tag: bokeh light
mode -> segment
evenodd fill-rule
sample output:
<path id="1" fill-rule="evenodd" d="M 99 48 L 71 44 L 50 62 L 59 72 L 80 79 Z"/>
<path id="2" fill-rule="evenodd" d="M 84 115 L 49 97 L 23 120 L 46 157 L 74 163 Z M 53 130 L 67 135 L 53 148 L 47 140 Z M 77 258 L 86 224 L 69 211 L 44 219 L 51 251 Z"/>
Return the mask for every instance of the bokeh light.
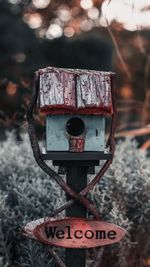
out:
<path id="1" fill-rule="evenodd" d="M 29 25 L 30 28 L 35 29 L 39 28 L 42 24 L 42 18 L 40 14 L 36 13 L 32 14 L 25 14 L 23 18 L 25 22 Z"/>
<path id="2" fill-rule="evenodd" d="M 34 0 L 32 1 L 34 6 L 37 8 L 41 9 L 45 8 L 50 4 L 51 0 Z"/>
<path id="3" fill-rule="evenodd" d="M 82 21 L 80 27 L 82 31 L 90 31 L 91 30 L 93 26 L 93 22 L 89 20 L 86 19 Z"/>
<path id="4" fill-rule="evenodd" d="M 64 30 L 64 35 L 67 37 L 72 37 L 75 33 L 74 29 L 71 27 L 66 27 Z"/>
<path id="5" fill-rule="evenodd" d="M 126 99 L 131 99 L 133 96 L 133 88 L 129 87 L 131 86 L 127 84 L 128 85 L 124 85 L 120 90 L 120 93 L 123 98 Z"/>
<path id="6" fill-rule="evenodd" d="M 18 53 L 14 55 L 14 58 L 17 63 L 21 63 L 25 61 L 26 59 L 26 55 L 23 53 Z"/>
<path id="7" fill-rule="evenodd" d="M 15 95 L 17 91 L 17 85 L 14 83 L 10 81 L 9 82 L 6 88 L 6 90 L 7 94 L 11 96 Z"/>
<path id="8" fill-rule="evenodd" d="M 48 29 L 46 33 L 46 37 L 49 39 L 57 38 L 61 36 L 62 36 L 63 32 L 62 28 L 57 24 L 51 24 Z"/>
<path id="9" fill-rule="evenodd" d="M 58 17 L 59 17 L 61 21 L 66 22 L 70 20 L 71 18 L 71 11 L 67 8 L 62 8 L 58 10 Z"/>
<path id="10" fill-rule="evenodd" d="M 89 18 L 95 20 L 99 18 L 99 10 L 95 7 L 92 8 L 87 11 L 87 13 Z"/>
<path id="11" fill-rule="evenodd" d="M 93 7 L 93 3 L 92 0 L 81 0 L 80 4 L 83 9 L 89 9 Z"/>

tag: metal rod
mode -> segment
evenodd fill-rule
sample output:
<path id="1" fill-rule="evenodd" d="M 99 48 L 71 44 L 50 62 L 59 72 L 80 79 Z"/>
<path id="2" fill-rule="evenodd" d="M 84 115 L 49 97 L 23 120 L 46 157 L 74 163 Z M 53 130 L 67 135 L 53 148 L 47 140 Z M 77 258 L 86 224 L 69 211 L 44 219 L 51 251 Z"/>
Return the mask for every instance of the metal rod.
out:
<path id="1" fill-rule="evenodd" d="M 88 167 L 86 166 L 73 166 L 73 165 L 66 168 L 66 179 L 67 183 L 74 191 L 79 192 L 83 190 L 86 187 L 87 183 L 87 177 Z M 85 267 L 86 265 L 86 249 L 78 249 L 68 248 L 70 249 L 66 249 L 66 256 L 65 254 L 66 266 L 69 267 Z M 87 211 L 85 207 L 78 202 L 75 202 L 73 205 L 66 210 L 66 216 L 69 217 L 80 217 L 86 218 L 87 214 Z M 71 197 L 67 195 L 67 200 L 71 199 L 69 198 Z"/>
<path id="2" fill-rule="evenodd" d="M 32 98 L 28 106 L 27 111 L 28 130 L 31 144 L 31 146 L 33 150 L 34 157 L 37 163 L 42 170 L 46 173 L 60 185 L 63 190 L 69 194 L 71 198 L 75 199 L 75 200 L 80 202 L 84 206 L 98 219 L 99 218 L 99 214 L 97 210 L 93 204 L 88 201 L 88 199 L 72 190 L 64 181 L 60 175 L 59 175 L 54 171 L 46 164 L 42 158 L 40 149 L 37 138 L 34 124 L 33 111 L 34 107 L 37 102 L 38 96 L 38 91 L 39 79 L 37 73 L 35 76 L 34 89 L 33 93 Z"/>

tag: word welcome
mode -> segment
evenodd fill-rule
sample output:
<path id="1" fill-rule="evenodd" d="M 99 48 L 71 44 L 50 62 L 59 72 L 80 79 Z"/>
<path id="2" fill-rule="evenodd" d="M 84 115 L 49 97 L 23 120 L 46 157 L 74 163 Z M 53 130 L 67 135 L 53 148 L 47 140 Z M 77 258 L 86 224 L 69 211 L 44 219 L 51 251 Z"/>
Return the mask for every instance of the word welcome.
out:
<path id="1" fill-rule="evenodd" d="M 87 230 L 80 229 L 73 231 L 70 226 L 65 226 L 65 230 L 61 230 L 56 226 L 53 227 L 49 226 L 45 226 L 45 229 L 44 229 L 47 239 L 56 239 L 54 238 L 61 239 L 80 239 L 84 238 L 89 239 L 98 239 L 103 240 L 108 239 L 112 240 L 115 239 L 117 234 L 115 230 L 107 230 L 109 231 L 103 230 Z"/>

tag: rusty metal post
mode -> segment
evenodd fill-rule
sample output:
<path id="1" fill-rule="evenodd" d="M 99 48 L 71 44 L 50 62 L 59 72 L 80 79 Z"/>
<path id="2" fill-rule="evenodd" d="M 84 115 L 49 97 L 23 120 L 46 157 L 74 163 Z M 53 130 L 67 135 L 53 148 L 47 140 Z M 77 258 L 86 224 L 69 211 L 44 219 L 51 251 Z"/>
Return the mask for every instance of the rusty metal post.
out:
<path id="1" fill-rule="evenodd" d="M 81 191 L 87 186 L 87 177 L 88 167 L 86 166 L 77 166 L 73 165 L 76 163 L 72 162 L 72 166 L 68 166 L 66 169 L 66 181 L 69 186 L 75 191 L 79 193 Z M 65 259 L 67 267 L 85 267 L 86 265 L 86 249 L 79 249 L 67 248 L 66 251 Z M 84 206 L 77 202 L 76 201 L 73 205 L 66 210 L 66 216 L 69 217 L 81 217 L 86 218 L 87 214 L 87 210 Z M 71 197 L 67 196 L 67 200 L 71 199 L 69 198 Z"/>

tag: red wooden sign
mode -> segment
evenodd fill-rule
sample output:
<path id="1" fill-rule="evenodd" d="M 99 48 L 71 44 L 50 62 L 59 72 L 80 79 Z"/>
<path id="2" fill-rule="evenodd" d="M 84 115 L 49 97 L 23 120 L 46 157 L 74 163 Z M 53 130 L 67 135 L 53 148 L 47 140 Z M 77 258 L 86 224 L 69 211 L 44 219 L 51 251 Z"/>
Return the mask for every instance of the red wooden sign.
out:
<path id="1" fill-rule="evenodd" d="M 26 235 L 35 239 L 45 244 L 62 247 L 69 248 L 89 248 L 103 246 L 108 245 L 119 242 L 125 235 L 126 231 L 122 228 L 114 224 L 109 223 L 102 221 L 91 220 L 80 218 L 68 218 L 60 220 L 55 220 L 52 218 L 47 218 L 46 220 L 36 221 L 28 224 L 24 227 L 24 231 Z"/>

